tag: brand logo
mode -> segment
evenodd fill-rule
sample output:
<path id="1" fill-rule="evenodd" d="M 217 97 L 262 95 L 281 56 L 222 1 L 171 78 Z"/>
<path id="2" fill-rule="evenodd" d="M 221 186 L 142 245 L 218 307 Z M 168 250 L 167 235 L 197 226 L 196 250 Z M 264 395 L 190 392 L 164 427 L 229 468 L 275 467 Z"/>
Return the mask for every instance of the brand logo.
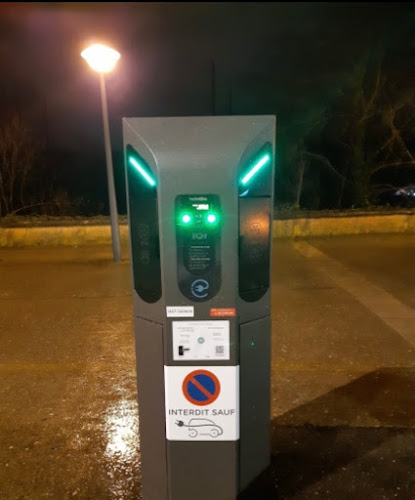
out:
<path id="1" fill-rule="evenodd" d="M 189 200 L 192 201 L 207 201 L 207 198 L 203 196 L 198 196 L 200 197 L 195 196 L 197 197 L 189 197 Z"/>

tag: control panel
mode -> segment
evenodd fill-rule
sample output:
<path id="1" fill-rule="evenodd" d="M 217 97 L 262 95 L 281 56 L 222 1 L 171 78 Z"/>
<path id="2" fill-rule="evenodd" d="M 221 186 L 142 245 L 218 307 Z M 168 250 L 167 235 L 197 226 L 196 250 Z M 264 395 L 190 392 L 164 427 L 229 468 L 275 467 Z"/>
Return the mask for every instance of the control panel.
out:
<path id="1" fill-rule="evenodd" d="M 196 302 L 206 301 L 216 295 L 220 288 L 221 282 L 221 273 L 220 250 L 222 220 L 219 197 L 213 194 L 202 195 L 197 194 L 193 195 L 177 195 L 175 208 L 176 220 L 176 230 L 178 283 L 180 291 L 189 299 Z"/>

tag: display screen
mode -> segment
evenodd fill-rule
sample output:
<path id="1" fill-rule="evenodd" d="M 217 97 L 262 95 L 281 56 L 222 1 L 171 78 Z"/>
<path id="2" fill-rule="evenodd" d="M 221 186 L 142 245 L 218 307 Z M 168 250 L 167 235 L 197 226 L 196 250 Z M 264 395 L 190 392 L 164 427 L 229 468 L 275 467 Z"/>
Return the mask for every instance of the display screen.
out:
<path id="1" fill-rule="evenodd" d="M 205 203 L 199 203 L 197 204 L 192 204 L 192 208 L 193 207 L 197 210 L 209 210 L 210 206 L 209 204 Z"/>

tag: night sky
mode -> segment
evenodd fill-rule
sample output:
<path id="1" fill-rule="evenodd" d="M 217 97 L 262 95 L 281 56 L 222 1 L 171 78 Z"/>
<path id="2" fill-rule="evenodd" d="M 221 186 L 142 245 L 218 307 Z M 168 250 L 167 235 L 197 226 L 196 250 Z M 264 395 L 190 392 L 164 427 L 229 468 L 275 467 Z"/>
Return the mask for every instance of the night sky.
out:
<path id="1" fill-rule="evenodd" d="M 292 113 L 304 113 L 312 101 L 324 99 L 339 83 L 363 51 L 376 49 L 380 42 L 388 41 L 395 54 L 390 63 L 406 73 L 415 85 L 415 3 L 388 2 L 320 3 L 226 3 L 63 3 L 0 4 L 0 115 L 11 109 L 18 109 L 27 115 L 49 150 L 69 152 L 80 161 L 94 154 L 104 159 L 100 99 L 98 78 L 80 56 L 80 51 L 93 41 L 107 42 L 122 54 L 115 72 L 107 77 L 107 91 L 114 153 L 122 148 L 121 118 L 125 116 L 176 116 L 222 114 L 277 114 L 280 128 Z"/>

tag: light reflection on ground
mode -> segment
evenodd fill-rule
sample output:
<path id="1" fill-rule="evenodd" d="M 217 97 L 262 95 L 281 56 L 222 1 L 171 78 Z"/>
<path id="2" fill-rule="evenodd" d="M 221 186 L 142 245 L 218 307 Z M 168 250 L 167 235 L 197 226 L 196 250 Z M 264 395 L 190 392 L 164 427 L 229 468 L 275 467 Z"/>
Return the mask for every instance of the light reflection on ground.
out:
<path id="1" fill-rule="evenodd" d="M 110 498 L 120 500 L 136 498 L 142 498 L 137 489 L 138 489 L 140 473 L 140 451 L 139 432 L 138 409 L 137 401 L 133 399 L 127 399 L 124 397 L 117 402 L 109 406 L 105 413 L 104 432 L 107 442 L 104 454 L 107 462 L 105 467 L 108 480 L 107 486 L 109 491 Z"/>
<path id="2" fill-rule="evenodd" d="M 123 461 L 130 461 L 134 459 L 139 449 L 139 432 L 137 402 L 130 400 L 122 399 L 115 404 L 109 407 L 106 413 L 105 426 L 105 431 L 108 439 L 105 454 L 109 458 L 116 458 Z"/>

